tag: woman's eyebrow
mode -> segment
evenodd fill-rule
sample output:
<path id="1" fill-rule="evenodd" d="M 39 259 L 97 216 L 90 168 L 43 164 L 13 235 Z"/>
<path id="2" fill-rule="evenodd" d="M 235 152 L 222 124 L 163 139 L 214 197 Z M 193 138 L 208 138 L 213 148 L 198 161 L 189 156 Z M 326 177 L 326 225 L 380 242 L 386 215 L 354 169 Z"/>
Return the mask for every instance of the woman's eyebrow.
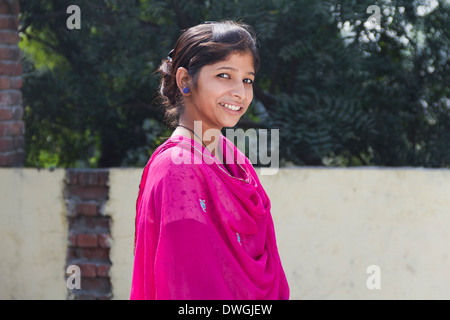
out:
<path id="1" fill-rule="evenodd" d="M 233 67 L 225 66 L 220 66 L 222 67 L 218 67 L 216 70 L 224 69 L 229 70 L 236 72 L 240 71 L 239 70 Z M 255 73 L 251 71 L 248 71 L 247 74 L 250 75 L 255 76 Z"/>

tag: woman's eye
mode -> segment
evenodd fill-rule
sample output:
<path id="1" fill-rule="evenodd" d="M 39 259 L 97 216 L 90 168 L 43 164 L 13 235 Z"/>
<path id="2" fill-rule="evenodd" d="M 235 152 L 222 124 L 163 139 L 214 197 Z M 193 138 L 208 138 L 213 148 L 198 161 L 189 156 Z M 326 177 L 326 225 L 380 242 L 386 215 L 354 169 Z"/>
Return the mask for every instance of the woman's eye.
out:
<path id="1" fill-rule="evenodd" d="M 231 79 L 231 76 L 230 75 L 225 73 L 222 73 L 217 75 L 217 77 L 223 78 L 226 79 Z M 253 80 L 248 78 L 247 78 L 243 80 L 244 83 L 249 84 L 253 84 Z"/>

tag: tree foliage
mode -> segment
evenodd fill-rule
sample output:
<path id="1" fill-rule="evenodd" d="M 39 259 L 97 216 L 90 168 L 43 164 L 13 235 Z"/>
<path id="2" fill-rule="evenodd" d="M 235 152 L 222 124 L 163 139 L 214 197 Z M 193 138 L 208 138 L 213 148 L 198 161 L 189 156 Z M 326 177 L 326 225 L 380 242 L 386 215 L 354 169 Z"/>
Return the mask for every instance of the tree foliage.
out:
<path id="1" fill-rule="evenodd" d="M 369 24 L 367 9 L 374 1 L 338 0 L 334 1 L 250 0 L 218 1 L 83 0 L 75 1 L 57 0 L 23 1 L 21 5 L 20 28 L 22 41 L 24 73 L 24 95 L 28 166 L 94 167 L 143 166 L 154 149 L 171 133 L 163 123 L 163 113 L 156 95 L 159 83 L 155 70 L 174 44 L 181 30 L 202 22 L 228 19 L 241 20 L 253 26 L 258 35 L 262 64 L 254 85 L 255 99 L 248 113 L 242 118 L 236 127 L 279 129 L 281 164 L 348 166 L 364 165 L 446 167 L 450 166 L 449 37 L 449 5 L 444 1 L 379 1 L 374 4 L 381 10 L 380 25 Z M 81 8 L 81 30 L 70 30 L 66 27 L 67 7 L 74 4 Z"/>

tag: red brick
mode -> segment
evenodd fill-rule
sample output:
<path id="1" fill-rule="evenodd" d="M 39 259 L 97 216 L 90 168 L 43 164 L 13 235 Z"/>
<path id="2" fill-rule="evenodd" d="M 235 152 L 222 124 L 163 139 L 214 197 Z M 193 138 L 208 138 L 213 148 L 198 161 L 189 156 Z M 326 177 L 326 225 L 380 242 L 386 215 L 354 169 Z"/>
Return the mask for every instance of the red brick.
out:
<path id="1" fill-rule="evenodd" d="M 69 230 L 77 234 L 88 233 L 88 234 L 101 233 L 105 233 L 105 228 L 109 227 L 104 227 L 105 223 L 101 221 L 96 217 L 86 216 L 77 215 L 75 210 L 75 214 L 72 216 L 68 216 L 68 222 Z"/>
<path id="2" fill-rule="evenodd" d="M 78 249 L 74 248 L 68 248 L 67 251 L 66 257 L 67 261 L 71 261 L 75 259 L 79 258 Z"/>
<path id="3" fill-rule="evenodd" d="M 97 217 L 85 217 L 84 221 L 85 223 L 85 227 L 89 229 L 90 230 L 95 231 L 98 233 L 105 233 L 109 231 L 111 221 L 109 217 L 101 216 Z"/>
<path id="4" fill-rule="evenodd" d="M 11 9 L 10 8 L 8 5 L 9 4 L 5 1 L 0 1 L 0 14 L 10 14 Z"/>
<path id="5" fill-rule="evenodd" d="M 66 173 L 66 184 L 70 185 L 74 185 L 77 184 L 77 172 L 71 170 L 67 170 Z"/>
<path id="6" fill-rule="evenodd" d="M 10 77 L 10 85 L 12 89 L 17 89 L 17 90 L 22 88 L 23 84 L 23 80 L 21 76 L 18 76 L 14 77 Z"/>
<path id="7" fill-rule="evenodd" d="M 21 104 L 22 100 L 22 95 L 20 90 L 2 90 L 4 91 L 0 91 L 0 106 L 5 105 L 16 105 Z"/>
<path id="8" fill-rule="evenodd" d="M 23 107 L 21 106 L 8 106 L 6 107 L 0 107 L 0 120 L 21 120 L 23 115 Z"/>
<path id="9" fill-rule="evenodd" d="M 15 137 L 0 136 L 0 152 L 10 151 L 23 149 L 25 144 L 23 136 L 13 136 Z"/>
<path id="10" fill-rule="evenodd" d="M 9 155 L 5 155 L 0 153 L 0 167 L 7 167 L 11 165 L 10 160 L 10 159 Z"/>
<path id="11" fill-rule="evenodd" d="M 106 292 L 110 290 L 111 288 L 111 284 L 109 278 L 98 278 L 100 277 L 93 278 L 89 278 L 81 276 L 81 289 L 86 290 L 95 290 L 99 292 Z"/>
<path id="12" fill-rule="evenodd" d="M 25 155 L 24 151 L 8 151 L 5 153 L 0 153 L 0 167 L 4 167 L 21 166 L 23 165 L 25 159 Z"/>
<path id="13" fill-rule="evenodd" d="M 10 151 L 14 149 L 14 142 L 12 138 L 10 137 L 1 137 L 0 135 L 0 152 Z"/>
<path id="14" fill-rule="evenodd" d="M 13 111 L 13 120 L 21 120 L 23 116 L 24 112 L 24 110 L 23 106 L 19 105 L 20 106 L 14 106 L 12 107 Z"/>
<path id="15" fill-rule="evenodd" d="M 110 235 L 111 234 L 104 233 L 102 234 L 98 234 L 98 246 L 102 248 L 110 248 L 111 246 L 112 239 Z"/>
<path id="16" fill-rule="evenodd" d="M 101 186 L 107 186 L 109 176 L 109 172 L 107 171 L 102 171 L 98 172 L 98 185 Z"/>
<path id="17" fill-rule="evenodd" d="M 13 119 L 13 109 L 10 107 L 5 107 L 1 108 L 0 106 L 0 120 L 9 120 Z"/>
<path id="18" fill-rule="evenodd" d="M 98 215 L 98 208 L 97 204 L 91 203 L 81 203 L 77 205 L 76 210 L 77 214 L 82 215 L 89 216 L 93 216 Z"/>
<path id="19" fill-rule="evenodd" d="M 68 241 L 68 246 L 71 247 L 75 247 L 77 244 L 76 245 L 77 235 L 75 234 L 71 234 L 70 236 L 69 234 Z"/>
<path id="20" fill-rule="evenodd" d="M 109 277 L 110 267 L 110 265 L 103 264 L 99 264 L 98 266 L 97 264 L 97 276 L 100 277 Z"/>
<path id="21" fill-rule="evenodd" d="M 97 269 L 95 264 L 90 264 L 82 263 L 84 264 L 79 264 L 81 276 L 82 277 L 92 278 L 97 276 L 97 274 L 96 269 Z"/>
<path id="22" fill-rule="evenodd" d="M 78 258 L 90 261 L 109 261 L 109 249 L 103 248 L 77 248 L 77 250 L 76 254 Z"/>
<path id="23" fill-rule="evenodd" d="M 20 61 L 0 61 L 0 74 L 3 75 L 7 75 L 20 76 L 22 73 L 22 66 Z M 1 37 L 1 32 L 0 35 Z"/>
<path id="24" fill-rule="evenodd" d="M 108 193 L 108 189 L 104 187 L 90 186 L 74 186 L 69 189 L 71 190 L 70 191 L 71 195 L 80 197 L 83 200 L 88 200 L 103 199 L 107 197 Z"/>
<path id="25" fill-rule="evenodd" d="M 5 44 L 10 44 L 17 45 L 19 42 L 20 38 L 17 32 L 18 31 L 4 31 L 0 30 L 0 43 Z"/>
<path id="26" fill-rule="evenodd" d="M 15 155 L 15 161 L 14 165 L 19 166 L 23 166 L 23 165 L 25 161 L 25 151 L 23 150 L 16 150 Z"/>
<path id="27" fill-rule="evenodd" d="M 25 125 L 23 121 L 17 120 L 15 121 L 14 121 L 12 126 L 13 128 L 13 133 L 15 133 L 11 135 L 19 135 L 23 136 L 25 133 Z"/>
<path id="28" fill-rule="evenodd" d="M 18 30 L 18 17 L 16 16 L 4 16 L 0 17 L 0 29 Z"/>
<path id="29" fill-rule="evenodd" d="M 19 42 L 20 38 L 18 33 L 16 32 L 18 31 L 13 31 L 5 30 L 7 31 L 0 30 L 0 43 L 4 44 L 8 44 L 17 45 Z"/>
<path id="30" fill-rule="evenodd" d="M 73 231 L 71 230 L 75 230 L 76 226 L 76 222 L 79 221 L 72 215 L 73 216 L 68 216 L 67 218 L 68 226 L 68 230 Z"/>
<path id="31" fill-rule="evenodd" d="M 2 0 L 1 2 L 0 0 L 0 14 L 3 14 L 16 15 L 20 12 L 20 8 L 19 1 L 17 0 L 10 1 L 6 1 Z"/>
<path id="32" fill-rule="evenodd" d="M 13 148 L 16 150 L 20 149 L 24 149 L 25 145 L 25 140 L 23 136 L 14 136 L 13 138 L 12 136 L 13 144 Z"/>
<path id="33" fill-rule="evenodd" d="M 98 185 L 98 179 L 97 172 L 93 171 L 82 171 L 78 173 L 78 181 L 80 186 L 94 186 Z"/>
<path id="34" fill-rule="evenodd" d="M 16 121 L 0 122 L 0 136 L 11 136 L 24 135 L 25 131 L 24 121 L 17 120 L 19 121 Z"/>
<path id="35" fill-rule="evenodd" d="M 14 45 L 8 45 L 4 47 L 0 47 L 0 60 L 19 61 L 21 56 L 21 52 L 19 46 L 18 48 L 17 44 L 12 44 Z"/>
<path id="36" fill-rule="evenodd" d="M 78 171 L 77 173 L 76 171 L 77 177 L 77 184 L 80 186 L 86 186 L 86 181 L 85 183 L 86 178 L 84 174 L 84 172 L 82 172 Z"/>
<path id="37" fill-rule="evenodd" d="M 2 76 L 1 78 L 0 76 L 0 90 L 8 89 L 11 88 L 11 84 L 10 77 L 6 77 Z"/>
<path id="38" fill-rule="evenodd" d="M 98 246 L 97 235 L 95 234 L 78 234 L 77 236 L 77 240 L 76 242 L 78 247 L 96 247 Z"/>

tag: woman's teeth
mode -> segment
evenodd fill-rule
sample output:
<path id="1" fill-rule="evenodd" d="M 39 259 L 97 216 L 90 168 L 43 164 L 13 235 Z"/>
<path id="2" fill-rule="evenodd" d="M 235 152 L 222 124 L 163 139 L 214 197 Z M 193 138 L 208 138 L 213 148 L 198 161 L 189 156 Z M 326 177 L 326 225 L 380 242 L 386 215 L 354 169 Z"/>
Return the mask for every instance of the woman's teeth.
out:
<path id="1" fill-rule="evenodd" d="M 236 111 L 242 108 L 240 107 L 228 104 L 221 103 L 221 105 L 229 109 Z"/>

